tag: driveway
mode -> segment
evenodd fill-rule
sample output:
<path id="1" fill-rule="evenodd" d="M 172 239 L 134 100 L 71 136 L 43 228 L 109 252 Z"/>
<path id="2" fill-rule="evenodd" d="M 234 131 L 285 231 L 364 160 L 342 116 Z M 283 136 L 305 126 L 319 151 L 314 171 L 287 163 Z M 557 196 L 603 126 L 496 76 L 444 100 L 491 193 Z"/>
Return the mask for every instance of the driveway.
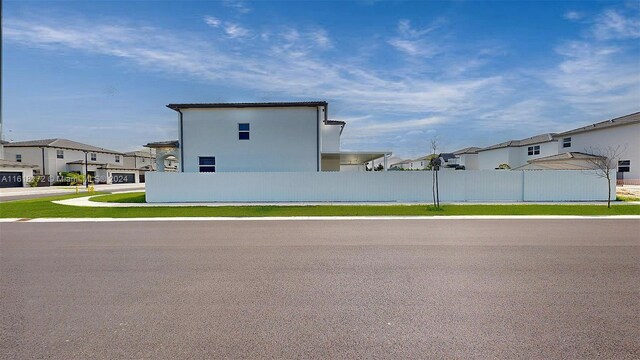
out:
<path id="1" fill-rule="evenodd" d="M 432 219 L 428 220 L 106 222 L 69 223 L 0 223 L 0 358 L 114 359 L 129 358 L 524 358 L 640 358 L 640 288 L 640 245 L 638 220 L 458 220 Z"/>
<path id="2" fill-rule="evenodd" d="M 32 188 L 28 187 L 18 188 L 6 188 L 0 189 L 0 202 L 7 201 L 36 198 L 72 194 L 76 192 L 75 186 L 51 186 L 49 187 L 40 187 Z M 95 191 L 112 192 L 138 190 L 145 190 L 145 183 L 138 183 L 136 184 L 114 184 L 94 185 Z M 79 186 L 78 190 L 83 193 L 86 190 L 84 186 Z"/>

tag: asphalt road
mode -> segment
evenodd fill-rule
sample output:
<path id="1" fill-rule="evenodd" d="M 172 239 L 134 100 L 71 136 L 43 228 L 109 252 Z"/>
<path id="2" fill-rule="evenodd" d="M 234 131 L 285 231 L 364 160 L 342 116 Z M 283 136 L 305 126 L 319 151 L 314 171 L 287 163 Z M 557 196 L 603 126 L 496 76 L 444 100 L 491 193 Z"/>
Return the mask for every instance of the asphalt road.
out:
<path id="1" fill-rule="evenodd" d="M 640 222 L 636 220 L 597 220 L 251 221 L 137 222 L 85 223 L 0 223 L 0 357 L 8 359 L 45 358 L 59 359 L 258 358 L 417 358 L 640 359 Z"/>

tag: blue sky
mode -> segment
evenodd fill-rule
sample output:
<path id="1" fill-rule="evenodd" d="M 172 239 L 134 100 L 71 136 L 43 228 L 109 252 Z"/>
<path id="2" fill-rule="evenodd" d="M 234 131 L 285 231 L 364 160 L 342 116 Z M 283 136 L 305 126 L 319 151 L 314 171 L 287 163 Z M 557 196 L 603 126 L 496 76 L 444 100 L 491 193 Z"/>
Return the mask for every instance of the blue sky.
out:
<path id="1" fill-rule="evenodd" d="M 410 158 L 429 152 L 429 139 L 437 137 L 443 152 L 470 146 L 485 146 L 506 140 L 567 129 L 640 110 L 640 2 L 531 2 L 307 1 L 226 1 L 76 1 L 3 1 L 2 99 L 4 139 L 16 141 L 43 138 L 62 137 L 123 151 L 134 150 L 146 142 L 177 138 L 177 116 L 164 105 L 174 102 L 206 102 L 328 100 L 330 118 L 348 121 L 342 140 L 343 150 L 393 150 L 396 156 Z"/>

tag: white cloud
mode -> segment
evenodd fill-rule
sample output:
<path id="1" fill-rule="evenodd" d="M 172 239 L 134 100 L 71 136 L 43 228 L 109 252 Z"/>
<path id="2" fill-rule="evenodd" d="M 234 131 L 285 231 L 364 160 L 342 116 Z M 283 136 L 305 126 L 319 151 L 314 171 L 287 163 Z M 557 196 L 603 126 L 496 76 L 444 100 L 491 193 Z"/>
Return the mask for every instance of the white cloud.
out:
<path id="1" fill-rule="evenodd" d="M 221 24 L 222 23 L 218 18 L 211 16 L 205 16 L 204 19 L 205 23 L 210 26 L 216 28 L 218 28 Z"/>
<path id="2" fill-rule="evenodd" d="M 577 21 L 583 19 L 585 15 L 584 14 L 584 13 L 576 11 L 568 11 L 564 14 L 564 18 L 568 20 L 575 21 Z"/>
<path id="3" fill-rule="evenodd" d="M 250 35 L 251 35 L 251 31 L 236 23 L 230 23 L 226 22 L 224 26 L 224 30 L 227 35 L 232 38 L 239 38 L 246 37 Z"/>
<path id="4" fill-rule="evenodd" d="M 241 0 L 223 0 L 222 2 L 223 6 L 230 8 L 242 14 L 244 14 L 252 11 L 252 9 L 247 5 L 245 1 Z"/>
<path id="5" fill-rule="evenodd" d="M 497 131 L 546 131 L 567 118 L 546 116 L 564 112 L 569 107 L 585 113 L 609 115 L 613 108 L 619 114 L 635 106 L 640 95 L 638 66 L 621 45 L 587 39 L 562 43 L 555 50 L 561 61 L 551 67 L 532 70 L 538 88 L 522 85 L 523 74 L 507 69 L 470 73 L 467 69 L 476 69 L 492 58 L 504 54 L 506 50 L 494 43 L 459 46 L 457 55 L 445 54 L 429 61 L 442 62 L 430 72 L 424 70 L 425 66 L 408 61 L 400 67 L 392 64 L 382 67 L 368 63 L 366 58 L 353 60 L 345 56 L 329 57 L 333 53 L 325 50 L 338 45 L 323 28 L 278 26 L 265 29 L 245 28 L 242 24 L 206 15 L 202 21 L 226 35 L 216 37 L 141 25 L 95 20 L 89 21 L 48 18 L 31 20 L 4 19 L 3 41 L 62 52 L 74 51 L 91 55 L 114 57 L 143 71 L 151 71 L 185 80 L 234 87 L 263 96 L 265 100 L 330 100 L 330 117 L 349 121 L 348 129 L 343 136 L 345 144 L 354 147 L 394 147 L 393 137 L 415 142 L 437 130 L 451 129 L 453 125 L 475 130 L 458 133 L 452 141 L 461 147 L 477 145 L 473 143 L 464 144 L 462 139 L 475 139 L 480 133 L 496 135 Z M 400 21 L 393 37 L 370 41 L 378 45 L 387 43 L 410 56 L 434 56 L 442 51 L 442 40 L 437 30 L 441 23 L 436 22 L 425 28 L 416 28 L 408 21 Z M 628 33 L 608 23 L 608 34 Z M 226 37 L 237 39 L 231 48 Z"/>
<path id="6" fill-rule="evenodd" d="M 397 31 L 398 35 L 388 40 L 388 44 L 400 51 L 411 57 L 432 57 L 440 52 L 440 48 L 435 43 L 433 39 L 426 39 L 425 36 L 437 29 L 441 26 L 442 20 L 435 20 L 429 27 L 422 29 L 412 27 L 410 20 L 403 19 L 398 22 Z"/>
<path id="7" fill-rule="evenodd" d="M 322 48 L 329 48 L 333 45 L 327 33 L 324 29 L 317 29 L 317 30 L 310 32 L 310 36 L 316 44 L 317 45 Z"/>
<path id="8" fill-rule="evenodd" d="M 624 39 L 636 39 L 640 38 L 640 16 L 628 17 L 613 9 L 605 10 L 597 19 L 593 30 L 593 32 L 597 40 Z"/>
<path id="9" fill-rule="evenodd" d="M 555 50 L 564 58 L 557 67 L 546 74 L 546 78 L 549 84 L 558 89 L 564 101 L 587 112 L 602 112 L 615 108 L 617 112 L 624 111 L 633 111 L 637 106 L 637 102 L 640 97 L 640 75 L 637 58 L 627 56 L 622 48 L 601 44 L 595 44 L 582 41 L 572 41 L 564 44 Z M 632 104 L 635 97 L 636 103 Z"/>

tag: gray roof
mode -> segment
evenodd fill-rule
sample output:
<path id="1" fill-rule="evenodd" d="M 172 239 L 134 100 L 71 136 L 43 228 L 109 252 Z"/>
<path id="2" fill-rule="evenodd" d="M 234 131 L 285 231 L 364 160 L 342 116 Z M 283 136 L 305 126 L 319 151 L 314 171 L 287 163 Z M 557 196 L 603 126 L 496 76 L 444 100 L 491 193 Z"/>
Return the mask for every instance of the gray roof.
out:
<path id="1" fill-rule="evenodd" d="M 0 159 L 0 168 L 3 167 L 11 167 L 30 168 L 35 168 L 39 166 L 35 165 L 34 165 L 21 162 L 12 161 L 8 160 Z"/>
<path id="2" fill-rule="evenodd" d="M 530 163 L 542 162 L 553 161 L 559 161 L 575 159 L 576 160 L 580 160 L 595 159 L 600 158 L 600 156 L 579 152 L 568 152 L 539 158 L 527 161 Z"/>
<path id="3" fill-rule="evenodd" d="M 173 147 L 178 148 L 179 146 L 179 141 L 177 140 L 169 140 L 167 141 L 151 142 L 143 146 L 151 148 L 164 147 Z"/>
<path id="4" fill-rule="evenodd" d="M 586 126 L 578 128 L 561 133 L 557 134 L 556 137 L 562 137 L 573 134 L 583 132 L 596 130 L 629 124 L 640 123 L 640 112 L 636 112 L 631 114 L 607 120 Z"/>
<path id="5" fill-rule="evenodd" d="M 126 157 L 127 156 L 132 156 L 150 158 L 155 158 L 155 154 L 151 153 L 150 155 L 149 151 L 145 151 L 139 150 L 141 151 L 133 151 L 124 153 Z"/>
<path id="6" fill-rule="evenodd" d="M 53 139 L 48 139 L 25 141 L 15 142 L 11 142 L 3 145 L 6 147 L 48 147 L 64 149 L 85 151 L 109 153 L 113 154 L 117 154 L 121 155 L 122 153 L 117 151 L 111 150 L 90 145 L 66 139 L 55 138 Z"/>
<path id="7" fill-rule="evenodd" d="M 511 147 L 518 147 L 554 141 L 555 133 L 546 133 L 519 140 L 512 140 L 497 144 L 477 150 L 478 152 L 502 148 Z"/>
<path id="8" fill-rule="evenodd" d="M 408 159 L 410 160 L 405 160 L 398 162 L 394 163 L 388 166 L 394 166 L 398 165 L 405 164 L 412 162 L 414 160 L 412 160 Z"/>
<path id="9" fill-rule="evenodd" d="M 76 160 L 74 161 L 67 162 L 67 164 L 79 164 L 84 165 L 86 161 L 82 160 Z M 87 161 L 87 164 L 90 165 L 103 165 L 107 164 L 107 163 L 91 161 Z"/>
<path id="10" fill-rule="evenodd" d="M 167 107 L 174 110 L 194 108 L 245 108 L 268 107 L 309 107 L 326 106 L 329 104 L 325 101 L 307 101 L 305 102 L 267 102 L 245 103 L 192 103 L 172 104 L 168 104 Z"/>
<path id="11" fill-rule="evenodd" d="M 482 148 L 476 147 L 466 147 L 468 148 L 461 149 L 453 152 L 453 154 L 457 155 L 466 154 L 475 154 Z"/>

